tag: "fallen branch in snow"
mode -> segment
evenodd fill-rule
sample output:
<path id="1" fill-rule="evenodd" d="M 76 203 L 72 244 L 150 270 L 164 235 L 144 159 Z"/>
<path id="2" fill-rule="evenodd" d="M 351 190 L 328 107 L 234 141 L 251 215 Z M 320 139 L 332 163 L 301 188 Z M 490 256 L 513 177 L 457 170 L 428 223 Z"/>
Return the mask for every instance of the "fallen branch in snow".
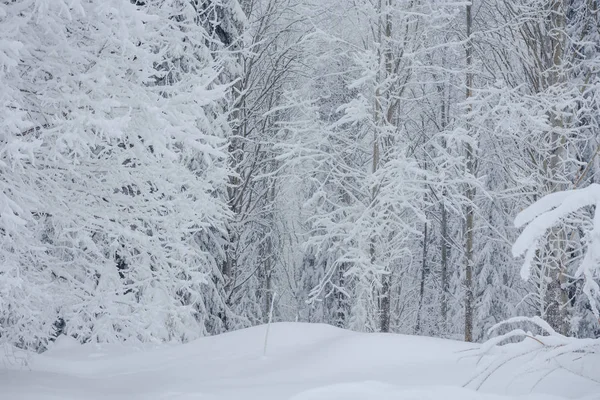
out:
<path id="1" fill-rule="evenodd" d="M 537 372 L 541 374 L 531 390 L 556 370 L 561 369 L 600 384 L 600 377 L 592 375 L 600 369 L 600 339 L 579 339 L 565 336 L 558 333 L 545 321 L 539 317 L 516 317 L 500 323 L 491 328 L 488 333 L 492 333 L 501 327 L 525 322 L 534 324 L 543 331 L 545 335 L 535 335 L 520 329 L 516 329 L 488 340 L 479 349 L 473 350 L 471 355 L 479 358 L 478 364 L 485 359 L 489 360 L 479 370 L 464 386 L 479 389 L 497 372 L 504 367 L 517 368 L 510 370 L 514 379 L 523 373 Z M 511 342 L 519 338 L 524 339 L 516 343 Z M 518 366 L 513 364 L 518 360 Z"/>
<path id="2" fill-rule="evenodd" d="M 540 340 L 534 336 L 532 336 L 527 334 L 523 335 L 527 338 L 529 338 L 536 341 L 542 345 L 545 346 L 547 345 Z"/>

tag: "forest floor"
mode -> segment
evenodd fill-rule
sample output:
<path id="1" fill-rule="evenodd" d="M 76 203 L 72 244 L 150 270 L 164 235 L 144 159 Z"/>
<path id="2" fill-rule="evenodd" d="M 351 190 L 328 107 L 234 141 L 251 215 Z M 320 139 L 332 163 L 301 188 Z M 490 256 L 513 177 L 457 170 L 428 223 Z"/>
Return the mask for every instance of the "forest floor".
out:
<path id="1" fill-rule="evenodd" d="M 277 323 L 270 326 L 266 355 L 264 351 L 266 325 L 201 339 L 185 345 L 166 345 L 144 349 L 118 345 L 79 345 L 64 337 L 44 354 L 28 356 L 28 366 L 22 366 L 24 353 L 6 352 L 0 358 L 0 398 L 8 400 L 71 400 L 75 399 L 146 400 L 162 399 L 181 400 L 201 399 L 207 400 L 515 400 L 600 399 L 600 385 L 563 369 L 553 369 L 550 374 L 544 370 L 522 370 L 522 361 L 503 366 L 490 377 L 478 391 L 463 385 L 476 374 L 483 360 L 473 357 L 469 350 L 479 345 L 433 338 L 388 334 L 360 334 L 319 324 Z"/>

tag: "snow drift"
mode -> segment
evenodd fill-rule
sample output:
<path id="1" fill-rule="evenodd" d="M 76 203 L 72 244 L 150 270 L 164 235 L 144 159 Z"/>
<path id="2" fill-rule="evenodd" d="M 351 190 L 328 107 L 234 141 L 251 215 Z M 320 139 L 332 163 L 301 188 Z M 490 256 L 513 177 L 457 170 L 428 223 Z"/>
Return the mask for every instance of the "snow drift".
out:
<path id="1" fill-rule="evenodd" d="M 468 355 L 480 345 L 439 339 L 389 334 L 369 334 L 357 333 L 317 324 L 279 323 L 271 325 L 267 352 L 262 353 L 266 326 L 261 326 L 197 340 L 184 345 L 165 345 L 144 348 L 122 345 L 80 345 L 63 337 L 48 351 L 40 355 L 29 355 L 28 367 L 23 367 L 18 361 L 25 353 L 5 352 L 0 374 L 1 399 L 21 400 L 78 399 L 148 400 L 157 399 L 251 400 L 255 399 L 324 400 L 436 400 L 440 399 L 483 400 L 554 400 L 567 398 L 600 399 L 600 384 L 577 376 L 575 372 L 560 369 L 545 377 L 534 371 L 522 371 L 510 365 L 500 369 L 477 391 L 463 386 L 477 371 L 479 359 Z"/>

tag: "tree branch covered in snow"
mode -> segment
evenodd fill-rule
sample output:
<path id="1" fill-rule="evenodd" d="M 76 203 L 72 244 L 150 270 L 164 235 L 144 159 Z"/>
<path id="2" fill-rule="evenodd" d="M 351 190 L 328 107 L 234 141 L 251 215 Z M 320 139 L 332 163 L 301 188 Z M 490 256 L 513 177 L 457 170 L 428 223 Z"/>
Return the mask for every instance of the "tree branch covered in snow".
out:
<path id="1" fill-rule="evenodd" d="M 526 226 L 514 244 L 512 250 L 515 257 L 525 254 L 525 260 L 521 270 L 522 279 L 529 279 L 531 267 L 544 235 L 553 228 L 560 225 L 562 220 L 583 208 L 590 206 L 595 206 L 592 228 L 584 235 L 585 250 L 584 255 L 574 277 L 584 279 L 583 291 L 587 297 L 593 313 L 600 320 L 599 308 L 600 304 L 600 287 L 598 283 L 600 279 L 600 185 L 592 184 L 585 188 L 553 193 L 542 198 L 521 212 L 514 220 L 517 227 Z"/>

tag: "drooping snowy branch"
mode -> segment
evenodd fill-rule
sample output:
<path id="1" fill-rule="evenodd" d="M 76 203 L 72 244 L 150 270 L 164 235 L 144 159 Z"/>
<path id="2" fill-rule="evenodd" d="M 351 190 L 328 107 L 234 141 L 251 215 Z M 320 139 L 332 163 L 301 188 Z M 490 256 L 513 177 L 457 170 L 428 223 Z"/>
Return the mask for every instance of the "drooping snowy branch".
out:
<path id="1" fill-rule="evenodd" d="M 562 219 L 586 206 L 595 206 L 595 211 L 592 230 L 585 234 L 586 248 L 585 255 L 575 274 L 576 278 L 583 277 L 585 282 L 583 289 L 597 318 L 600 318 L 598 308 L 600 304 L 600 288 L 598 284 L 600 277 L 600 219 L 600 185 L 592 184 L 585 188 L 559 192 L 550 194 L 537 201 L 519 214 L 514 221 L 517 227 L 527 225 L 515 242 L 512 250 L 515 257 L 525 254 L 525 260 L 521 270 L 522 279 L 529 279 L 531 267 L 541 238 L 551 229 L 560 225 Z"/>

